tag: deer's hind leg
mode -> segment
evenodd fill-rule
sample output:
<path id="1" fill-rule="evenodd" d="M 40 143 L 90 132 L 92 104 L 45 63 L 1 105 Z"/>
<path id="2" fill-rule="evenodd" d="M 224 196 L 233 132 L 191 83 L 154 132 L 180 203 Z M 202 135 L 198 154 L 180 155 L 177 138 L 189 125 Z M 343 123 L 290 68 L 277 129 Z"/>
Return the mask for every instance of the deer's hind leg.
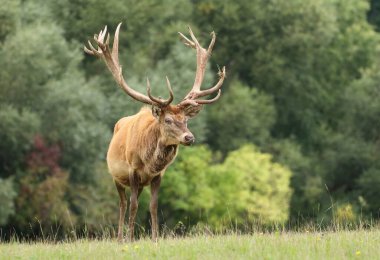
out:
<path id="1" fill-rule="evenodd" d="M 115 180 L 115 185 L 117 189 L 120 198 L 119 207 L 119 214 L 118 233 L 118 239 L 117 237 L 118 242 L 122 242 L 123 238 L 123 229 L 125 217 L 126 210 L 127 204 L 126 196 L 125 191 L 125 187 Z"/>
<path id="2" fill-rule="evenodd" d="M 159 175 L 152 180 L 151 185 L 151 193 L 150 210 L 151 216 L 152 236 L 152 240 L 156 242 L 158 237 L 158 231 L 159 233 L 158 226 L 157 212 L 158 200 L 158 194 L 161 181 L 161 176 Z"/>
<path id="3" fill-rule="evenodd" d="M 138 198 L 141 193 L 144 187 L 140 186 L 139 176 L 135 173 L 130 175 L 130 185 L 131 193 L 130 197 L 129 218 L 129 240 L 132 242 L 134 239 L 134 230 L 136 214 L 138 209 Z"/>

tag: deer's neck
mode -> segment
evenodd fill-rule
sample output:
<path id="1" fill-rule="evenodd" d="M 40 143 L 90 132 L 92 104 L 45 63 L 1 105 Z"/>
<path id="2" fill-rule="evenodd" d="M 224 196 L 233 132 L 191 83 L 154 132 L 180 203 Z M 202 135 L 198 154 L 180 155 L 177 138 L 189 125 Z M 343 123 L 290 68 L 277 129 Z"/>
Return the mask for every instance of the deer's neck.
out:
<path id="1" fill-rule="evenodd" d="M 174 159 L 177 153 L 178 147 L 178 145 L 170 144 L 172 145 L 166 145 L 165 142 L 158 140 L 153 156 L 151 163 L 150 169 L 153 174 L 158 173 L 164 170 Z"/>
<path id="2" fill-rule="evenodd" d="M 178 148 L 178 144 L 169 144 L 166 139 L 161 133 L 158 122 L 150 126 L 149 130 L 150 134 L 150 142 L 148 146 L 149 147 L 146 152 L 145 156 L 146 167 L 151 174 L 156 174 L 164 170 L 174 159 L 177 154 Z"/>

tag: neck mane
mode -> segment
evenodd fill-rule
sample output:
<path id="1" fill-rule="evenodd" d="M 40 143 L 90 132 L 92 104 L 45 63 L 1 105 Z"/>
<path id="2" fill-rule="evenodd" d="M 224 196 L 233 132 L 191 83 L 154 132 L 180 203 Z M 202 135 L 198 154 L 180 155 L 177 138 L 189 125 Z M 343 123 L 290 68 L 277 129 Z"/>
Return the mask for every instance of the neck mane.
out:
<path id="1" fill-rule="evenodd" d="M 143 156 L 146 166 L 151 174 L 156 174 L 161 172 L 172 162 L 176 155 L 177 151 L 178 145 L 174 144 L 168 144 L 163 136 L 162 137 L 160 126 L 156 119 L 152 117 L 152 120 L 147 127 L 145 132 L 145 136 L 142 136 L 142 140 L 147 148 L 145 153 Z"/>

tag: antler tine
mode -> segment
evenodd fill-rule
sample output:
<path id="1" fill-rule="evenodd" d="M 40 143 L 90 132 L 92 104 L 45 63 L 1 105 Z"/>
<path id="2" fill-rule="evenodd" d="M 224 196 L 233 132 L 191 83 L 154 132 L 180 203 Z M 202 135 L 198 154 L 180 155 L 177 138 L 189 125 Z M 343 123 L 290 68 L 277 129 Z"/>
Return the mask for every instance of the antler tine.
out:
<path id="1" fill-rule="evenodd" d="M 219 89 L 217 94 L 214 98 L 207 100 L 196 100 L 194 101 L 198 104 L 209 104 L 213 103 L 219 99 L 221 94 L 221 89 Z"/>
<path id="2" fill-rule="evenodd" d="M 151 95 L 151 89 L 149 80 L 147 77 L 147 91 L 149 98 L 161 106 L 167 106 L 173 101 L 174 97 L 174 95 L 171 86 L 170 82 L 167 76 L 166 75 L 167 87 L 169 91 L 169 95 L 170 95 L 168 99 L 167 100 L 163 100 L 159 98 L 157 98 Z"/>
<path id="3" fill-rule="evenodd" d="M 194 43 L 195 42 L 193 42 L 180 32 L 178 32 L 180 36 L 183 43 L 187 46 L 191 48 L 194 48 L 195 50 L 196 47 Z"/>
<path id="4" fill-rule="evenodd" d="M 221 87 L 225 78 L 226 73 L 225 69 L 225 65 L 218 73 L 220 77 L 220 78 L 217 84 L 213 87 L 209 89 L 205 90 L 201 92 L 196 96 L 193 96 L 191 99 L 187 98 L 180 102 L 179 106 L 188 106 L 186 105 L 196 106 L 204 104 L 209 104 L 213 103 L 219 99 L 221 94 Z M 213 98 L 208 100 L 206 98 L 205 100 L 201 99 L 194 99 L 209 95 L 216 91 L 218 91 L 217 95 Z"/>
<path id="5" fill-rule="evenodd" d="M 168 91 L 169 89 L 169 94 L 170 96 L 167 102 L 168 102 L 169 105 L 172 101 L 173 101 L 174 97 L 173 91 L 169 80 L 168 76 L 166 76 L 167 85 Z"/>
<path id="6" fill-rule="evenodd" d="M 107 31 L 107 24 L 104 29 L 100 31 L 99 35 L 98 40 L 103 43 L 105 35 L 106 35 Z"/>
<path id="7" fill-rule="evenodd" d="M 180 32 L 181 39 L 185 45 L 196 49 L 197 55 L 197 66 L 195 78 L 193 86 L 191 90 L 185 97 L 183 101 L 179 104 L 180 106 L 189 105 L 209 104 L 215 102 L 220 96 L 220 89 L 224 81 L 226 73 L 224 66 L 221 71 L 218 72 L 219 76 L 219 79 L 216 85 L 210 88 L 205 90 L 201 90 L 201 85 L 203 81 L 207 63 L 208 60 L 211 55 L 216 39 L 216 35 L 214 31 L 210 33 L 212 38 L 208 47 L 207 50 L 200 45 L 191 28 L 189 26 L 189 33 L 192 40 L 189 39 Z M 198 98 L 212 94 L 217 91 L 219 92 L 216 97 L 212 99 L 208 100 L 202 100 Z"/>
<path id="8" fill-rule="evenodd" d="M 208 89 L 198 92 L 197 98 L 209 95 L 218 90 L 220 90 L 221 87 L 224 81 L 226 75 L 225 66 L 223 66 L 222 70 L 219 70 L 218 75 L 219 75 L 219 79 L 216 85 Z"/>
<path id="9" fill-rule="evenodd" d="M 90 55 L 95 55 L 95 53 L 91 50 L 89 50 L 85 45 L 84 47 L 84 52 Z"/>
<path id="10" fill-rule="evenodd" d="M 188 26 L 189 32 L 192 39 L 196 47 L 200 47 L 202 48 L 199 43 L 192 30 L 190 26 Z"/>
<path id="11" fill-rule="evenodd" d="M 99 34 L 99 35 L 94 34 L 94 39 L 96 42 L 98 46 L 98 50 L 101 51 L 106 51 L 107 47 L 108 49 L 107 39 L 105 43 L 104 40 L 104 39 L 107 32 L 107 26 L 105 26 L 104 30 L 101 30 Z"/>
<path id="12" fill-rule="evenodd" d="M 116 63 L 119 64 L 118 54 L 119 40 L 119 36 L 120 28 L 122 24 L 123 23 L 119 23 L 116 29 L 113 43 L 112 52 L 112 56 Z"/>
<path id="13" fill-rule="evenodd" d="M 96 48 L 95 50 L 95 47 L 90 43 L 92 42 L 88 41 L 89 46 L 91 50 L 89 50 L 85 45 L 84 47 L 84 51 L 89 54 L 92 55 L 99 57 L 99 56 L 101 53 L 100 54 Z"/>
<path id="14" fill-rule="evenodd" d="M 122 69 L 120 63 L 119 65 L 118 50 L 119 33 L 120 31 L 121 23 L 119 23 L 115 32 L 112 51 L 110 50 L 109 43 L 110 39 L 110 35 L 107 31 L 107 26 L 105 26 L 103 30 L 100 31 L 99 35 L 94 35 L 94 39 L 98 46 L 97 50 L 89 40 L 88 43 L 89 49 L 84 45 L 84 51 L 89 54 L 101 58 L 106 64 L 108 68 L 112 74 L 115 80 L 118 84 L 128 95 L 137 100 L 144 103 L 154 105 L 166 105 L 166 102 L 170 103 L 174 99 L 172 98 L 173 94 L 171 90 L 169 99 L 163 103 L 149 97 L 133 89 L 126 83 L 122 74 Z"/>
<path id="15" fill-rule="evenodd" d="M 107 35 L 105 43 L 106 46 L 109 46 L 110 36 L 110 35 L 108 32 Z"/>
<path id="16" fill-rule="evenodd" d="M 214 31 L 211 32 L 212 39 L 210 43 L 207 51 L 209 56 L 210 56 L 214 45 L 216 40 L 216 35 Z"/>
<path id="17" fill-rule="evenodd" d="M 189 27 L 189 32 L 195 46 L 195 47 L 197 54 L 197 66 L 195 78 L 193 86 L 191 92 L 199 92 L 200 90 L 201 85 L 203 81 L 207 62 L 210 55 L 199 43 L 192 30 L 190 26 Z"/>

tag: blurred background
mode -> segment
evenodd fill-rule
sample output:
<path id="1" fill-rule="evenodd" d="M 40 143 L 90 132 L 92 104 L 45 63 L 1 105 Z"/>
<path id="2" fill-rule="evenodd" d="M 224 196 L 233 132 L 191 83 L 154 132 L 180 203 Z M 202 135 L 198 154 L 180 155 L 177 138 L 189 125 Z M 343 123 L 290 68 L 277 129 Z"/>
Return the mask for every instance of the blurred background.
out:
<path id="1" fill-rule="evenodd" d="M 142 106 L 117 87 L 102 61 L 84 54 L 82 46 L 105 26 L 113 33 L 118 23 L 123 22 L 120 35 L 120 58 L 126 81 L 135 89 L 145 93 L 146 76 L 150 78 L 154 94 L 166 96 L 165 75 L 170 78 L 177 102 L 191 89 L 195 73 L 195 51 L 184 46 L 179 40 L 178 31 L 187 34 L 187 25 L 191 26 L 203 46 L 207 46 L 213 29 L 218 36 L 203 87 L 207 88 L 216 82 L 218 68 L 226 65 L 228 77 L 223 86 L 222 97 L 217 103 L 206 107 L 189 125 L 198 142 L 194 147 L 181 148 L 176 161 L 165 174 L 159 198 L 159 215 L 161 227 L 183 233 L 206 224 L 210 229 L 237 228 L 245 231 L 257 226 L 282 225 L 295 229 L 306 223 L 370 223 L 380 218 L 380 33 L 380 1 L 352 0 L 240 0 L 230 1 L 204 0 L 68 0 L 54 1 L 32 0 L 1 0 L 0 9 L 0 224 L 2 237 L 12 233 L 31 238 L 44 234 L 67 236 L 79 230 L 87 234 L 113 233 L 118 220 L 118 195 L 106 168 L 105 156 L 115 123 L 119 118 L 136 113 Z M 140 231 L 149 230 L 148 188 L 140 198 L 138 217 Z"/>

